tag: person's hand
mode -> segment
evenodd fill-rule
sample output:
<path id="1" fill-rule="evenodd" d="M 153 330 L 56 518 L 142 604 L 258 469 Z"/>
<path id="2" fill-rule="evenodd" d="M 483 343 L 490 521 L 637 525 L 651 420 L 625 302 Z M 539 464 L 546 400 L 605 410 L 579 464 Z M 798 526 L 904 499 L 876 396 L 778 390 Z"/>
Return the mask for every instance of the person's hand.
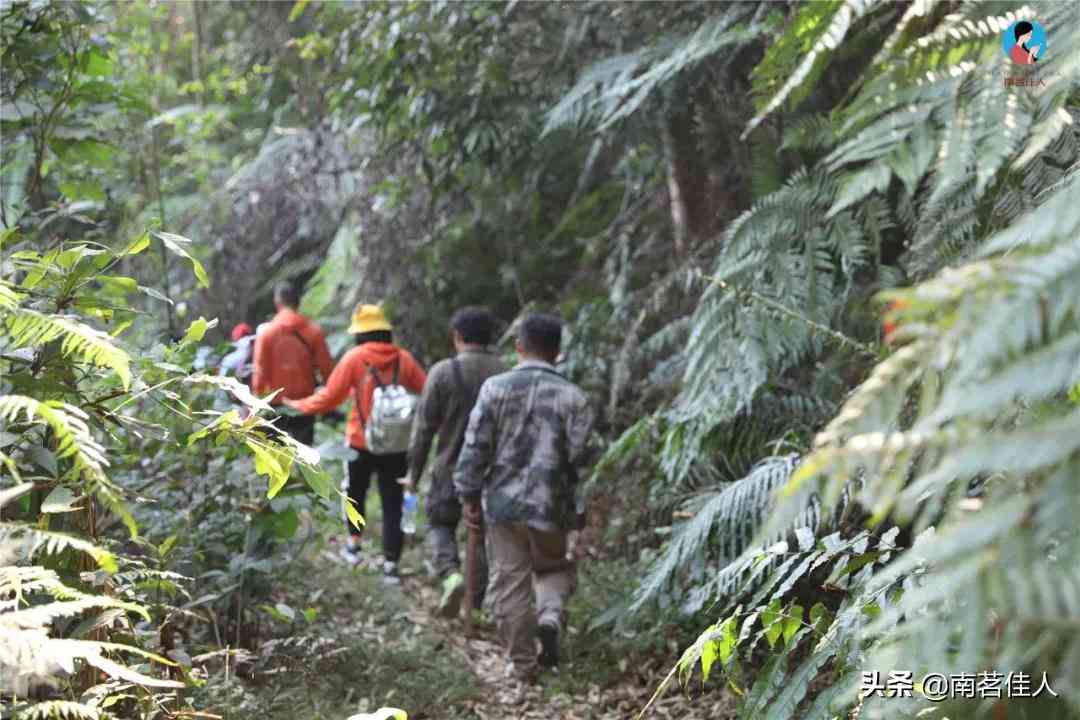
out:
<path id="1" fill-rule="evenodd" d="M 482 528 L 483 516 L 482 508 L 480 502 L 472 501 L 465 501 L 463 504 L 463 516 L 466 528 L 478 530 Z"/>
<path id="2" fill-rule="evenodd" d="M 410 492 L 415 493 L 416 489 L 416 484 L 411 476 L 406 476 L 398 479 L 397 481 L 403 488 L 406 492 Z"/>
<path id="3" fill-rule="evenodd" d="M 283 398 L 282 403 L 283 404 L 291 409 L 299 411 L 299 402 L 300 401 L 288 398 Z"/>
<path id="4" fill-rule="evenodd" d="M 1032 58 L 1037 57 L 1037 56 L 1039 52 L 1040 48 L 1039 44 L 1034 46 L 1030 48 L 1030 54 Z"/>

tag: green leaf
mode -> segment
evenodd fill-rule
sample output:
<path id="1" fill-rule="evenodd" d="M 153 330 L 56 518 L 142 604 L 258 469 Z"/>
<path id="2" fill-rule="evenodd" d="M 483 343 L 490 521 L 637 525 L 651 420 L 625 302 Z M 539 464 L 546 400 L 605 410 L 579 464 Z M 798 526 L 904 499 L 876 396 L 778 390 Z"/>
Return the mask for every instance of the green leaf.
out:
<path id="1" fill-rule="evenodd" d="M 274 446 L 261 444 L 248 439 L 245 443 L 254 455 L 254 462 L 256 473 L 269 477 L 269 485 L 267 497 L 273 499 L 288 481 L 292 460 L 291 456 Z"/>
<path id="2" fill-rule="evenodd" d="M 304 478 L 307 483 L 315 493 L 324 498 L 329 498 L 332 486 L 331 480 L 328 474 L 320 468 L 301 462 L 299 467 Z"/>
<path id="3" fill-rule="evenodd" d="M 718 655 L 717 648 L 718 644 L 716 640 L 709 640 L 704 643 L 700 660 L 702 669 L 703 681 L 707 681 L 713 665 Z"/>
<path id="4" fill-rule="evenodd" d="M 281 540 L 286 540 L 292 538 L 296 533 L 299 528 L 300 521 L 299 516 L 294 508 L 289 507 L 279 512 L 273 512 L 266 516 L 267 520 L 265 524 L 266 529 L 270 532 L 277 538 Z"/>
<path id="5" fill-rule="evenodd" d="M 153 235 L 162 241 L 167 248 L 172 252 L 186 259 L 191 262 L 195 274 L 200 286 L 205 288 L 209 287 L 209 281 L 203 265 L 188 252 L 188 247 L 192 244 L 191 240 L 185 237 L 171 233 L 158 231 L 154 231 Z"/>
<path id="6" fill-rule="evenodd" d="M 107 168 L 111 163 L 116 149 L 107 143 L 95 139 L 87 138 L 78 140 L 62 141 L 53 141 L 50 145 L 60 158 L 62 162 L 69 164 L 82 163 L 101 168 Z"/>
<path id="7" fill-rule="evenodd" d="M 76 202 L 86 200 L 100 202 L 104 202 L 106 198 L 105 193 L 99 182 L 95 179 L 91 178 L 84 178 L 80 180 L 69 180 L 58 183 L 58 186 L 61 192 L 69 201 Z"/>
<path id="8" fill-rule="evenodd" d="M 311 0 L 297 0 L 293 6 L 288 16 L 288 22 L 293 22 L 299 18 L 304 12 L 310 1 Z"/>
<path id="9" fill-rule="evenodd" d="M 174 534 L 164 540 L 158 547 L 159 556 L 164 557 L 168 555 L 175 545 L 178 539 L 178 535 Z"/>
<path id="10" fill-rule="evenodd" d="M 796 604 L 792 604 L 788 610 L 783 622 L 783 636 L 785 647 L 791 640 L 791 639 L 802 626 L 804 608 L 800 605 Z"/>
<path id="11" fill-rule="evenodd" d="M 76 497 L 70 488 L 63 486 L 56 486 L 43 502 L 41 508 L 41 512 L 50 514 L 71 512 L 82 509 L 77 503 L 82 499 Z"/>
<path id="12" fill-rule="evenodd" d="M 722 664 L 726 666 L 733 655 L 738 641 L 736 630 L 736 618 L 733 616 L 727 619 L 723 624 L 721 628 L 721 634 L 717 647 L 719 658 Z"/>
<path id="13" fill-rule="evenodd" d="M 83 56 L 83 71 L 86 75 L 93 76 L 108 76 L 112 75 L 113 69 L 113 64 L 111 60 L 97 48 L 93 48 Z"/>
<path id="14" fill-rule="evenodd" d="M 781 603 L 779 598 L 774 598 L 765 609 L 761 612 L 761 621 L 765 629 L 765 637 L 772 648 L 783 632 L 783 625 L 781 615 Z"/>
<path id="15" fill-rule="evenodd" d="M 365 521 L 354 505 L 352 499 L 345 496 L 343 496 L 344 509 L 348 519 L 353 526 L 358 529 L 362 529 L 365 525 Z"/>
<path id="16" fill-rule="evenodd" d="M 198 319 L 192 322 L 178 345 L 184 346 L 190 343 L 197 343 L 203 340 L 205 334 L 208 329 L 215 327 L 218 323 L 217 319 L 208 321 L 201 315 Z"/>
<path id="17" fill-rule="evenodd" d="M 131 293 L 136 292 L 138 288 L 137 282 L 132 278 L 124 276 L 117 276 L 99 275 L 96 279 L 107 287 L 106 288 L 125 295 Z"/>
<path id="18" fill-rule="evenodd" d="M 43 469 L 53 477 L 57 477 L 59 468 L 56 455 L 51 451 L 46 448 L 36 445 L 32 445 L 27 451 L 28 456 L 35 464 Z"/>
<path id="19" fill-rule="evenodd" d="M 149 247 L 150 243 L 150 238 L 149 233 L 144 233 L 124 250 L 119 254 L 122 256 L 130 256 L 139 254 Z"/>

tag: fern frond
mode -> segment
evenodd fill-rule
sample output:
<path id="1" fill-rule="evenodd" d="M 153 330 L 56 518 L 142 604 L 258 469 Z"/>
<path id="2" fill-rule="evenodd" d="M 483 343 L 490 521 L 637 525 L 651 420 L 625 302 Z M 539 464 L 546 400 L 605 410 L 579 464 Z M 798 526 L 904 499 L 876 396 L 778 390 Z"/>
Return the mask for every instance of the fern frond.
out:
<path id="1" fill-rule="evenodd" d="M 17 308 L 24 295 L 16 291 L 13 286 L 4 280 L 0 280 L 0 310 L 12 311 Z"/>
<path id="2" fill-rule="evenodd" d="M 859 472 L 864 482 L 855 499 L 873 513 L 872 523 L 890 517 L 922 531 L 914 546 L 868 578 L 865 591 L 876 597 L 902 581 L 906 589 L 863 630 L 870 650 L 862 667 L 886 667 L 899 656 L 916 658 L 919 667 L 945 673 L 990 665 L 1005 672 L 1031 666 L 1058 667 L 1080 644 L 1079 606 L 1068 597 L 1080 584 L 1073 560 L 1080 547 L 1073 509 L 1080 506 L 1080 411 L 1065 397 L 1080 378 L 1080 209 L 1075 201 L 1080 179 L 1076 173 L 1045 197 L 1043 205 L 986 244 L 978 259 L 907 290 L 888 294 L 902 300 L 900 333 L 910 343 L 880 364 L 815 441 L 815 449 L 788 483 L 766 532 L 799 511 L 807 497 L 818 496 L 826 510 L 836 505 L 838 492 Z M 867 717 L 890 717 L 896 706 L 870 702 L 862 709 Z M 991 630 L 993 616 L 1012 618 L 995 637 Z M 916 714 L 921 706 L 913 699 L 903 712 Z M 1080 693 L 1070 701 L 1080 707 Z"/>
<path id="3" fill-rule="evenodd" d="M 23 395 L 0 395 L 0 417 L 9 422 L 17 422 L 22 415 L 27 422 L 48 424 L 55 436 L 57 445 L 54 452 L 59 459 L 71 458 L 73 465 L 72 472 L 94 480 L 104 480 L 104 468 L 109 465 L 103 446 L 94 439 L 86 422 L 87 414 L 75 406 L 57 401 L 42 402 Z"/>
<path id="4" fill-rule="evenodd" d="M 650 97 L 680 74 L 726 47 L 746 44 L 761 35 L 765 28 L 756 24 L 745 26 L 737 25 L 753 7 L 738 6 L 729 8 L 723 13 L 706 21 L 692 33 L 598 62 L 584 71 L 579 81 L 548 113 L 544 130 L 545 134 L 566 126 L 577 127 L 590 122 L 602 131 L 635 113 Z"/>
<path id="5" fill-rule="evenodd" d="M 38 702 L 19 712 L 17 717 L 23 720 L 107 720 L 113 716 L 104 711 L 86 704 L 69 701 L 57 700 Z"/>
<path id="6" fill-rule="evenodd" d="M 784 484 L 797 463 L 797 455 L 764 459 L 747 476 L 704 500 L 699 499 L 683 509 L 694 513 L 692 519 L 677 527 L 671 539 L 639 584 L 630 608 L 633 612 L 669 590 L 678 575 L 707 555 L 710 563 L 722 569 L 746 551 L 764 521 L 772 501 L 773 491 Z M 816 504 L 807 506 L 795 524 L 804 527 L 816 528 L 819 522 Z M 698 593 L 691 611 L 699 609 L 706 597 Z"/>
<path id="7" fill-rule="evenodd" d="M 773 96 L 762 110 L 749 121 L 741 136 L 745 140 L 752 131 L 769 115 L 782 105 L 810 74 L 819 57 L 838 47 L 843 41 L 852 23 L 860 18 L 875 4 L 874 0 L 844 0 L 837 8 L 827 24 L 822 24 L 816 42 L 784 84 Z M 806 8 L 803 12 L 818 12 L 823 3 L 817 3 Z"/>
<path id="8" fill-rule="evenodd" d="M 127 353 L 115 345 L 108 334 L 97 330 L 71 317 L 60 315 L 48 315 L 26 308 L 14 308 L 6 311 L 3 320 L 5 329 L 14 347 L 38 347 L 57 340 L 61 340 L 60 348 L 63 355 L 73 355 L 85 362 L 100 367 L 106 367 L 116 372 L 126 390 L 131 383 L 130 359 Z"/>
<path id="9" fill-rule="evenodd" d="M 43 530 L 33 525 L 13 522 L 0 523 L 0 541 L 24 538 L 28 541 L 26 557 L 33 557 L 39 554 L 54 555 L 69 549 L 85 553 L 91 556 L 103 570 L 111 573 L 117 570 L 116 558 L 112 553 L 80 537 L 56 531 Z M 3 592 L 3 575 L 0 573 L 0 592 Z"/>

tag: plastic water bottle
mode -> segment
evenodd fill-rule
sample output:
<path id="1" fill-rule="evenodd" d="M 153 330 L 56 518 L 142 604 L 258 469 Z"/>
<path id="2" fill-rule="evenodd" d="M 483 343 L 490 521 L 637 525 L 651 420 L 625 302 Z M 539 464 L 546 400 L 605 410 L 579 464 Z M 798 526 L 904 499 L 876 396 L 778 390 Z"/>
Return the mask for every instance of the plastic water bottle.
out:
<path id="1" fill-rule="evenodd" d="M 402 510 L 401 529 L 403 533 L 411 535 L 416 533 L 416 519 L 418 504 L 416 493 L 407 490 L 404 495 Z"/>

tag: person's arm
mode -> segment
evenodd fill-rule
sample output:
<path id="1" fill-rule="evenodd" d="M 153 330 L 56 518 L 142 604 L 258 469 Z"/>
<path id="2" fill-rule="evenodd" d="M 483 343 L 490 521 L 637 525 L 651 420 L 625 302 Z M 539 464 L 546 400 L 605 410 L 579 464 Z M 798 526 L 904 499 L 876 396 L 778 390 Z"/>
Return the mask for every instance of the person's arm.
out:
<path id="1" fill-rule="evenodd" d="M 592 462 L 592 457 L 588 450 L 588 443 L 595 417 L 586 397 L 582 396 L 580 403 L 573 409 L 568 418 L 567 434 L 568 442 L 568 459 L 575 475 L 579 482 L 586 478 Z"/>
<path id="2" fill-rule="evenodd" d="M 318 369 L 323 382 L 327 383 L 333 372 L 334 368 L 334 362 L 329 350 L 324 334 L 320 326 L 313 325 L 314 330 L 313 335 L 313 344 L 315 364 Z"/>
<path id="3" fill-rule="evenodd" d="M 409 476 L 411 488 L 417 487 L 421 478 L 436 434 L 444 418 L 446 410 L 445 404 L 446 400 L 439 371 L 433 371 L 424 386 L 414 422 L 410 441 L 409 460 Z"/>
<path id="4" fill-rule="evenodd" d="M 256 337 L 253 355 L 253 365 L 252 388 L 255 395 L 263 396 L 275 388 L 269 387 L 270 381 L 269 376 L 271 358 L 270 347 L 272 343 L 272 331 L 268 329 Z"/>
<path id="5" fill-rule="evenodd" d="M 470 414 L 463 447 L 453 474 L 455 490 L 465 503 L 474 504 L 479 503 L 482 490 L 494 459 L 495 443 L 495 429 L 492 392 L 492 385 L 485 383 Z"/>
<path id="6" fill-rule="evenodd" d="M 351 361 L 354 356 L 347 354 L 331 373 L 325 386 L 309 397 L 298 400 L 285 400 L 286 404 L 304 414 L 322 414 L 338 406 L 348 398 L 355 384 L 354 379 L 354 371 L 355 363 Z"/>

